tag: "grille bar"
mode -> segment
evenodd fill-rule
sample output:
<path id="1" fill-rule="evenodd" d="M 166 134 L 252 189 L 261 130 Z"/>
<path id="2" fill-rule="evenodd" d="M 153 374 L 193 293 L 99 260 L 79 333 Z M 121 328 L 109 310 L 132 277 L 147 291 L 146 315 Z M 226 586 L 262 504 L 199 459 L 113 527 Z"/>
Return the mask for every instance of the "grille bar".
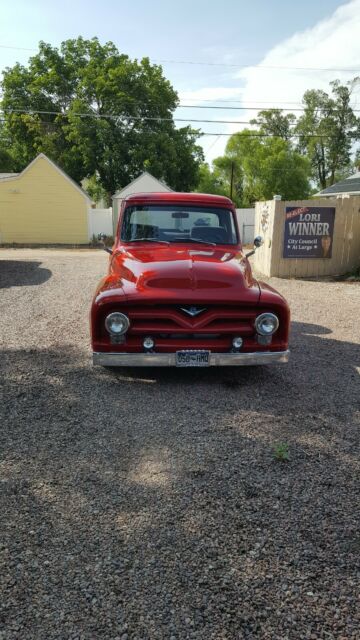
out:
<path id="1" fill-rule="evenodd" d="M 257 313 L 254 309 L 214 307 L 210 306 L 196 317 L 191 317 L 181 311 L 179 307 L 148 306 L 150 307 L 132 307 L 126 310 L 131 322 L 129 333 L 135 335 L 146 333 L 192 333 L 196 334 L 207 333 L 218 333 L 223 334 L 240 333 L 245 336 L 251 336 L 254 332 L 254 321 Z"/>

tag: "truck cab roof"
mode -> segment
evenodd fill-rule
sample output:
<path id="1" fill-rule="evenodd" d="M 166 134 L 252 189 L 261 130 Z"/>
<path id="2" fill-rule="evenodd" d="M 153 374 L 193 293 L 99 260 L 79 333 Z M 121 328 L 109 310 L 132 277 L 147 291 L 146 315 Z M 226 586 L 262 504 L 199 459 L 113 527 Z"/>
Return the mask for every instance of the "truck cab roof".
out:
<path id="1" fill-rule="evenodd" d="M 224 196 L 218 195 L 198 193 L 178 192 L 147 192 L 130 195 L 126 198 L 124 202 L 129 205 L 136 204 L 184 204 L 203 205 L 223 207 L 234 209 L 234 204 L 230 199 Z"/>

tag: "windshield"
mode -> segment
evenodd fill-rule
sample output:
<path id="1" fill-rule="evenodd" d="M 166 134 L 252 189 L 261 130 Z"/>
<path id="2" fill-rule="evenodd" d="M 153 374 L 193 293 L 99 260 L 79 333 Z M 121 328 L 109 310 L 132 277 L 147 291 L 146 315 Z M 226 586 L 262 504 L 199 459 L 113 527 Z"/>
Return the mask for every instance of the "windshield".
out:
<path id="1" fill-rule="evenodd" d="M 213 245 L 221 244 L 230 245 L 238 244 L 234 221 L 233 212 L 227 209 L 212 207 L 181 206 L 168 205 L 137 205 L 129 207 L 125 211 L 121 231 L 121 238 L 124 242 L 147 241 L 190 243 L 198 242 Z"/>

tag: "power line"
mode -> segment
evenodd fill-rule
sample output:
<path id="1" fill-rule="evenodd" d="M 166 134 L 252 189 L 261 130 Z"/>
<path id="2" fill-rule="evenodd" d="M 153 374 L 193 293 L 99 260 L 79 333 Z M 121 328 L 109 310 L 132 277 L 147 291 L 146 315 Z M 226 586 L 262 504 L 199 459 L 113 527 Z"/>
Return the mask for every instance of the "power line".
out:
<path id="1" fill-rule="evenodd" d="M 144 121 L 167 122 L 187 122 L 206 123 L 229 124 L 236 124 L 249 125 L 250 121 L 220 120 L 198 119 L 176 118 L 168 118 L 157 116 L 150 117 L 148 116 L 133 116 L 126 114 L 122 114 L 118 115 L 112 114 L 84 113 L 76 112 L 64 113 L 55 111 L 24 109 L 2 109 L 4 113 L 14 114 L 45 115 L 54 115 L 64 117 L 66 117 L 70 115 L 83 118 L 110 119 L 126 119 L 132 121 Z"/>
<path id="2" fill-rule="evenodd" d="M 245 106 L 246 104 L 257 105 L 265 105 L 263 104 L 272 105 L 301 105 L 301 100 L 297 101 L 272 101 L 262 100 L 258 101 L 254 100 L 249 100 L 225 99 L 216 98 L 210 99 L 206 99 L 194 98 L 197 103 L 200 102 L 223 103 L 227 104 L 232 103 L 240 103 L 245 105 L 241 108 L 248 108 Z M 24 93 L 15 91 L 16 92 L 11 92 L 11 96 L 15 96 L 24 97 Z M 203 108 L 212 108 L 211 106 L 203 105 L 193 105 Z M 5 95 L 5 92 L 0 89 L 0 95 Z M 224 107 L 217 105 L 221 108 L 225 109 L 228 107 Z M 183 99 L 186 101 L 190 101 L 190 99 Z M 280 107 L 273 107 L 276 108 L 282 108 Z M 27 91 L 27 89 L 24 90 Z"/>
<path id="3" fill-rule="evenodd" d="M 38 51 L 38 49 L 32 48 L 20 47 L 8 45 L 0 45 L 0 48 L 5 49 L 17 50 L 30 51 Z"/>
<path id="4" fill-rule="evenodd" d="M 142 121 L 165 122 L 181 122 L 204 123 L 228 124 L 251 125 L 251 122 L 239 120 L 225 120 L 181 118 L 167 118 L 159 116 L 133 116 L 126 114 L 107 114 L 89 113 L 73 112 L 65 113 L 56 111 L 28 109 L 2 109 L 3 113 L 13 114 L 44 115 L 52 115 L 64 117 L 68 117 L 70 115 L 82 118 L 109 119 L 111 120 L 124 119 L 131 121 Z"/>
<path id="5" fill-rule="evenodd" d="M 76 112 L 64 113 L 55 111 L 28 109 L 15 109 L 2 109 L 4 113 L 14 114 L 45 115 L 54 115 L 64 117 L 66 117 L 70 115 L 83 118 L 110 119 L 119 119 L 124 118 L 128 120 L 138 121 L 173 122 L 187 122 L 206 123 L 229 124 L 236 124 L 247 125 L 252 124 L 248 121 L 230 120 L 189 119 L 185 118 L 167 118 L 159 116 L 133 116 L 126 114 L 109 114 L 87 113 Z"/>
<path id="6" fill-rule="evenodd" d="M 281 107 L 273 105 L 282 103 L 274 103 L 268 102 L 269 106 L 265 108 L 261 106 L 229 106 L 215 105 L 181 104 L 177 105 L 176 109 L 183 108 L 213 110 L 221 110 L 226 111 L 230 110 L 241 111 L 256 111 L 269 110 L 297 112 L 303 112 L 307 109 L 304 107 L 289 107 L 284 104 Z M 25 94 L 19 93 L 12 93 L 10 97 L 23 98 Z M 349 105 L 352 109 L 354 113 L 360 113 L 360 109 L 353 108 L 353 106 Z M 327 111 L 327 109 L 319 107 L 315 110 L 319 112 Z M 0 91 L 0 95 L 4 96 L 6 94 Z M 340 109 L 333 109 L 333 112 L 337 112 Z M 125 113 L 120 117 L 127 117 Z M 30 95 L 26 98 L 34 97 Z M 145 103 L 141 103 L 142 108 Z M 55 113 L 60 115 L 60 111 Z M 121 116 L 112 116 L 116 118 Z M 292 103 L 296 105 L 300 103 Z"/>
<path id="7" fill-rule="evenodd" d="M 305 107 L 301 108 L 291 108 L 286 106 L 278 107 L 273 107 L 271 106 L 266 108 L 250 106 L 245 106 L 239 107 L 229 106 L 225 107 L 218 105 L 185 105 L 179 104 L 176 109 L 182 108 L 218 110 L 229 111 L 227 110 L 244 111 L 267 111 L 273 109 L 277 111 L 304 112 L 306 109 Z M 353 108 L 349 105 L 352 109 L 354 113 L 360 113 L 360 109 Z M 327 111 L 327 109 L 319 107 L 316 110 L 319 112 Z M 339 109 L 334 109 L 333 112 L 339 111 Z M 126 116 L 124 113 L 122 117 Z"/>
<path id="8" fill-rule="evenodd" d="M 183 60 L 155 59 L 150 59 L 153 63 L 160 64 L 175 64 L 201 66 L 221 67 L 236 68 L 249 68 L 257 70 L 295 70 L 306 71 L 343 72 L 360 73 L 360 69 L 335 67 L 331 68 L 325 67 L 299 67 L 295 66 L 273 65 L 249 64 L 227 63 L 203 61 Z M 38 51 L 38 48 L 31 48 L 0 44 L 0 48 L 4 49 L 30 51 Z"/>
<path id="9" fill-rule="evenodd" d="M 211 102 L 234 103 L 239 103 L 264 104 L 272 104 L 270 105 L 279 104 L 293 104 L 297 105 L 301 104 L 301 101 L 279 101 L 281 102 L 262 100 L 258 101 L 249 99 L 245 101 L 242 99 L 229 99 L 231 98 L 225 99 L 215 98 L 211 99 L 207 99 L 193 98 L 198 102 Z M 183 99 L 186 100 L 186 98 Z"/>
<path id="10" fill-rule="evenodd" d="M 211 143 L 206 150 L 204 150 L 205 155 L 212 149 L 217 142 L 219 140 L 220 136 L 217 136 Z"/>
<path id="11" fill-rule="evenodd" d="M 234 136 L 256 138 L 278 138 L 282 139 L 282 136 L 277 135 L 273 134 L 268 134 L 256 132 L 246 132 L 248 133 L 236 132 L 231 133 L 229 132 L 201 132 L 199 133 L 199 137 L 212 136 L 218 136 L 216 137 L 225 136 Z M 330 137 L 329 135 L 317 134 L 297 134 L 293 133 L 288 137 L 293 138 L 301 137 L 308 138 L 316 138 L 325 139 Z M 53 122 L 38 121 L 36 124 L 43 127 L 47 128 L 52 127 L 55 129 L 61 129 L 61 125 Z M 0 118 L 0 121 L 4 122 L 7 121 L 3 118 Z M 157 133 L 155 130 L 153 133 Z"/>
<path id="12" fill-rule="evenodd" d="M 245 106 L 240 107 L 238 106 L 231 106 L 209 105 L 185 105 L 179 104 L 177 108 L 207 109 L 231 110 L 254 110 L 258 111 L 265 110 L 261 107 Z M 304 108 L 292 108 L 284 107 L 282 108 L 268 107 L 267 111 L 268 110 L 273 108 L 279 111 L 285 111 L 289 110 L 294 111 L 304 111 Z"/>
<path id="13" fill-rule="evenodd" d="M 239 132 L 227 133 L 223 132 L 219 133 L 214 132 L 201 132 L 200 136 L 230 136 L 249 137 L 272 138 L 279 138 L 283 139 L 283 137 L 278 135 L 271 134 L 255 133 L 243 133 Z M 331 137 L 329 135 L 317 134 L 292 134 L 288 138 L 297 138 L 295 137 L 304 138 L 321 138 L 326 139 Z"/>
<path id="14" fill-rule="evenodd" d="M 220 106 L 216 105 L 212 106 L 194 105 L 180 105 L 176 108 L 208 109 L 233 110 L 242 110 L 249 111 L 251 110 L 256 111 L 269 110 L 273 109 L 279 111 L 290 111 L 303 112 L 307 109 L 305 107 L 301 108 L 290 108 L 285 106 L 281 107 L 268 107 L 265 109 L 261 107 L 246 106 L 238 107 L 231 106 L 227 107 Z M 327 108 L 317 108 L 317 111 L 327 111 Z M 351 109 L 355 112 L 360 112 L 360 109 Z M 334 109 L 333 112 L 339 111 L 339 109 Z"/>
<path id="15" fill-rule="evenodd" d="M 360 73 L 360 69 L 346 68 L 341 68 L 337 67 L 333 68 L 313 67 L 299 67 L 293 66 L 273 65 L 247 64 L 218 63 L 214 62 L 196 61 L 172 60 L 153 60 L 153 62 L 158 63 L 170 64 L 193 65 L 238 68 L 250 68 L 253 70 L 289 70 L 312 71 L 335 72 L 339 71 L 343 72 Z"/>

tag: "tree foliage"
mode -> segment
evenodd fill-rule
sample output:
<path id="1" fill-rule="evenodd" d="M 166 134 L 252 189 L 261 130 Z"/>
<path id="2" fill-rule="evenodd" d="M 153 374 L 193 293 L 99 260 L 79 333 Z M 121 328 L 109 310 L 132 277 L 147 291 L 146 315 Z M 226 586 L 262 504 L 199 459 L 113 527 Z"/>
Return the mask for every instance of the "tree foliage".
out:
<path id="1" fill-rule="evenodd" d="M 296 151 L 288 140 L 278 137 L 261 137 L 257 131 L 245 129 L 237 134 L 233 134 L 229 139 L 224 156 L 215 159 L 213 171 L 207 170 L 207 184 L 215 179 L 219 182 L 226 195 L 230 195 L 231 175 L 233 180 L 233 199 L 238 206 L 250 206 L 257 200 L 270 199 L 276 194 L 281 194 L 284 199 L 294 199 L 307 197 L 310 192 L 309 176 L 310 172 L 310 162 Z"/>
<path id="2" fill-rule="evenodd" d="M 322 189 L 336 181 L 336 174 L 347 168 L 351 161 L 351 152 L 353 143 L 359 136 L 359 123 L 350 104 L 352 87 L 357 83 L 357 78 L 346 86 L 341 85 L 339 81 L 331 82 L 333 97 L 324 91 L 312 90 L 305 92 L 303 99 L 305 111 L 298 121 L 296 130 L 300 137 L 299 142 L 299 149 L 309 157 L 312 168 L 312 177 Z"/>
<path id="3" fill-rule="evenodd" d="M 6 148 L 1 145 L 0 146 L 0 172 L 8 172 L 10 173 L 14 171 L 14 163 L 13 159 L 11 155 L 7 150 Z"/>
<path id="4" fill-rule="evenodd" d="M 241 167 L 237 164 L 233 163 L 231 158 L 225 155 L 214 160 L 212 169 L 205 162 L 200 168 L 200 178 L 196 190 L 197 192 L 221 195 L 232 198 L 236 205 L 241 206 L 242 186 L 242 176 Z"/>
<path id="5" fill-rule="evenodd" d="M 207 163 L 203 163 L 200 167 L 199 174 L 199 180 L 196 188 L 196 192 L 203 193 L 215 194 L 220 195 L 224 195 L 228 196 L 229 194 L 226 187 L 223 183 L 222 178 L 216 170 L 211 170 Z"/>
<path id="6" fill-rule="evenodd" d="M 235 185 L 235 201 L 245 206 L 259 199 L 272 198 L 274 194 L 279 194 L 285 199 L 295 199 L 306 198 L 311 194 L 351 174 L 359 163 L 359 150 L 354 149 L 354 142 L 360 139 L 360 119 L 356 117 L 350 103 L 352 89 L 360 80 L 356 78 L 344 86 L 338 80 L 331 83 L 332 95 L 320 90 L 306 91 L 303 98 L 304 112 L 298 119 L 295 114 L 274 108 L 259 111 L 256 117 L 249 122 L 258 129 L 245 129 L 230 137 L 224 155 L 214 160 L 212 170 L 207 169 L 207 182 L 221 183 L 226 192 L 230 194 L 230 176 L 233 175 L 233 186 Z M 355 160 L 351 159 L 355 151 Z"/>
<path id="7" fill-rule="evenodd" d="M 293 132 L 293 126 L 296 121 L 296 116 L 291 113 L 284 114 L 281 109 L 260 110 L 256 118 L 251 120 L 249 124 L 257 125 L 259 132 L 266 135 L 277 136 L 286 140 L 290 140 Z"/>
<path id="8" fill-rule="evenodd" d="M 259 198 L 268 198 L 279 192 L 284 198 L 302 198 L 318 188 L 324 188 L 352 172 L 354 142 L 360 138 L 360 123 L 351 106 L 351 93 L 359 78 L 343 86 L 338 80 L 331 83 L 331 92 L 312 90 L 305 92 L 303 99 L 304 113 L 297 118 L 293 113 L 274 108 L 260 111 L 250 124 L 257 128 L 243 131 L 230 137 L 224 156 L 214 160 L 212 168 L 203 163 L 203 152 L 197 142 L 200 133 L 188 126 L 176 129 L 172 115 L 178 104 L 178 96 L 158 65 L 151 64 L 148 58 L 133 60 L 118 51 L 113 43 L 100 44 L 98 39 L 86 40 L 80 37 L 62 43 L 58 49 L 41 41 L 38 52 L 26 66 L 18 64 L 4 71 L 2 108 L 5 121 L 0 130 L 0 171 L 21 171 L 40 151 L 57 161 L 78 183 L 85 177 L 90 179 L 91 188 L 103 190 L 109 196 L 132 180 L 145 169 L 177 190 L 192 190 L 231 195 L 236 204 L 247 204 Z"/>
<path id="9" fill-rule="evenodd" d="M 179 98 L 168 80 L 164 77 L 160 66 L 150 64 L 148 57 L 138 61 L 119 53 L 113 43 L 100 44 L 97 38 L 86 40 L 80 37 L 62 43 L 59 49 L 40 41 L 38 54 L 30 58 L 27 67 L 19 64 L 5 70 L 2 84 L 4 96 L 2 103 L 11 152 L 17 170 L 23 169 L 39 152 L 43 152 L 56 161 L 78 182 L 87 177 L 98 175 L 103 188 L 110 194 L 131 181 L 143 170 L 148 169 L 155 177 L 162 178 L 175 189 L 189 190 L 198 182 L 199 165 L 203 158 L 202 149 L 195 143 L 199 133 L 189 127 L 175 129 L 173 114 Z"/>
<path id="10" fill-rule="evenodd" d="M 270 199 L 276 194 L 281 194 L 284 199 L 294 199 L 306 197 L 310 192 L 309 177 L 310 167 L 307 159 L 298 154 L 292 147 L 289 141 L 279 137 L 256 137 L 254 130 L 245 130 L 240 134 L 231 136 L 226 147 L 226 155 L 242 169 L 242 196 L 243 204 L 248 205 L 257 200 Z"/>
<path id="11" fill-rule="evenodd" d="M 4 130 L 4 126 L 0 121 L 0 172 L 9 173 L 14 171 L 14 161 L 12 156 L 8 150 L 8 144 L 6 138 L 6 133 Z"/>

